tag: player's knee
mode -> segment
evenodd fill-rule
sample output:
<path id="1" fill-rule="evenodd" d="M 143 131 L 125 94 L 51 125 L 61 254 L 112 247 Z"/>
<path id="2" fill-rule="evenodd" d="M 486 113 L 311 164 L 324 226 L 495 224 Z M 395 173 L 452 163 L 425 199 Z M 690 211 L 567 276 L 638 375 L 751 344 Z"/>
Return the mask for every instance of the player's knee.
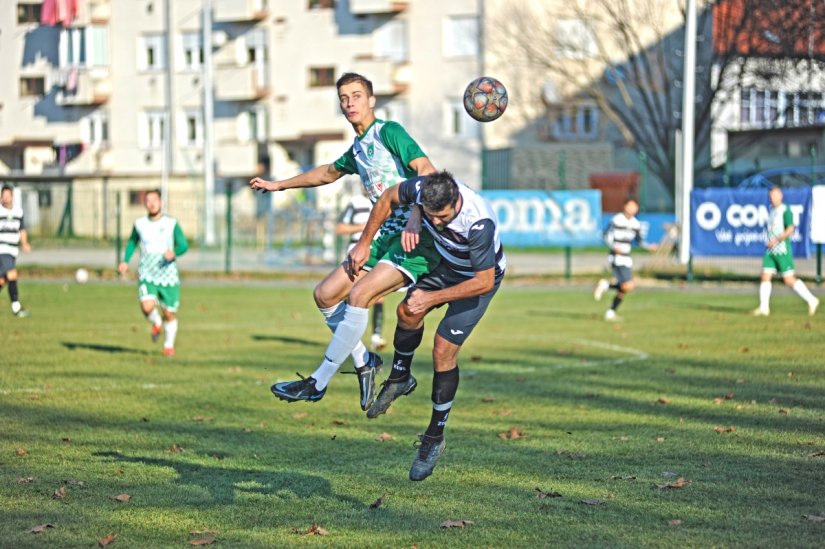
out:
<path id="1" fill-rule="evenodd" d="M 325 308 L 330 307 L 336 304 L 331 297 L 330 293 L 327 287 L 323 283 L 320 283 L 314 288 L 313 295 L 316 305 L 320 308 Z"/>
<path id="2" fill-rule="evenodd" d="M 792 287 L 794 286 L 797 280 L 795 276 L 793 275 L 789 275 L 784 277 L 783 276 L 783 281 L 787 286 Z"/>
<path id="3" fill-rule="evenodd" d="M 634 290 L 635 286 L 635 283 L 631 280 L 632 281 L 627 281 L 621 284 L 620 288 L 623 293 L 628 293 Z"/>
<path id="4" fill-rule="evenodd" d="M 356 307 L 367 308 L 374 297 L 373 290 L 362 284 L 356 284 L 351 290 L 347 299 L 349 305 Z"/>
<path id="5" fill-rule="evenodd" d="M 405 302 L 401 302 L 397 308 L 397 319 L 398 325 L 406 329 L 414 329 L 420 326 L 423 316 L 424 315 L 416 315 L 411 312 Z"/>
<path id="6" fill-rule="evenodd" d="M 16 269 L 12 269 L 12 270 L 7 271 L 5 278 L 7 282 L 16 281 L 18 277 L 18 275 Z"/>

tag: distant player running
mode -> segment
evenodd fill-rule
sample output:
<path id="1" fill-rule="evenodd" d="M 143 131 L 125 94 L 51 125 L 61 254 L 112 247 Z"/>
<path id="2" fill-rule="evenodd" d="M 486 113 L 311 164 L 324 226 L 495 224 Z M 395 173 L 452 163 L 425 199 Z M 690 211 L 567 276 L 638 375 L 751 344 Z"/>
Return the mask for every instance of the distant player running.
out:
<path id="1" fill-rule="evenodd" d="M 778 272 L 786 285 L 794 290 L 808 305 L 808 311 L 811 316 L 815 314 L 820 302 L 808 289 L 802 280 L 796 278 L 794 272 L 794 265 L 790 239 L 795 230 L 792 211 L 783 202 L 783 194 L 780 187 L 774 185 L 769 192 L 769 197 L 772 207 L 768 221 L 767 232 L 768 239 L 766 251 L 764 255 L 759 292 L 760 306 L 751 313 L 756 316 L 768 316 L 770 312 L 770 299 L 772 287 L 771 279 Z"/>
<path id="2" fill-rule="evenodd" d="M 436 331 L 433 352 L 432 410 L 430 423 L 418 442 L 417 451 L 409 473 L 410 480 L 420 481 L 431 475 L 445 447 L 444 430 L 457 390 L 459 381 L 458 354 L 463 344 L 485 313 L 498 289 L 506 268 L 506 260 L 499 237 L 496 216 L 490 204 L 476 192 L 455 180 L 449 172 L 440 172 L 429 176 L 410 179 L 386 191 L 376 205 L 359 242 L 349 255 L 355 272 L 369 257 L 369 242 L 393 207 L 399 204 L 416 205 L 423 209 L 425 230 L 420 236 L 430 233 L 442 258 L 440 265 L 410 288 L 406 298 L 397 308 L 398 322 L 394 338 L 395 353 L 392 370 L 367 416 L 372 419 L 385 412 L 394 400 L 413 391 L 418 384 L 410 371 L 413 355 L 422 340 L 425 316 L 433 309 L 448 303 L 447 310 Z M 415 234 L 407 232 L 404 244 L 407 249 L 415 245 Z"/>
<path id="3" fill-rule="evenodd" d="M 22 208 L 13 204 L 13 190 L 11 186 L 4 185 L 0 194 L 0 290 L 7 283 L 12 313 L 19 318 L 25 318 L 30 314 L 24 309 L 19 301 L 17 282 L 18 274 L 16 267 L 16 261 L 21 247 L 24 252 L 31 251 L 25 226 Z"/>
<path id="4" fill-rule="evenodd" d="M 650 251 L 655 251 L 658 246 L 645 243 L 641 233 L 641 224 L 635 216 L 639 210 L 639 203 L 633 198 L 624 201 L 622 212 L 618 213 L 612 218 L 609 226 L 605 233 L 605 241 L 610 250 L 608 258 L 615 279 L 612 283 L 605 279 L 601 279 L 594 290 L 594 298 L 598 302 L 608 289 L 616 289 L 616 294 L 610 307 L 604 315 L 604 319 L 608 321 L 620 320 L 616 313 L 623 300 L 635 287 L 632 272 L 633 261 L 631 255 L 632 246 L 635 241 L 643 248 Z"/>
<path id="5" fill-rule="evenodd" d="M 364 226 L 369 217 L 373 204 L 367 197 L 359 193 L 352 196 L 345 207 L 340 220 L 336 227 L 336 234 L 350 237 L 347 248 L 347 254 L 358 241 Z M 383 298 L 380 298 L 372 307 L 372 316 L 373 330 L 370 342 L 370 348 L 373 352 L 380 351 L 386 346 L 386 342 L 382 336 L 384 309 Z"/>
<path id="6" fill-rule="evenodd" d="M 374 399 L 375 376 L 382 363 L 380 356 L 368 351 L 361 341 L 368 324 L 369 307 L 380 298 L 413 282 L 437 266 L 440 259 L 430 237 L 422 238 L 419 246 L 412 250 L 402 249 L 401 236 L 411 215 L 421 215 L 407 205 L 395 209 L 382 226 L 370 249 L 371 254 L 365 266 L 366 273 L 354 274 L 347 261 L 334 270 L 315 288 L 314 296 L 316 304 L 333 334 L 321 363 L 311 375 L 296 381 L 275 383 L 271 389 L 276 397 L 291 402 L 299 400 L 317 402 L 323 398 L 329 382 L 350 353 L 359 379 L 361 409 L 368 410 Z M 249 184 L 255 190 L 275 191 L 331 184 L 346 174 L 358 174 L 371 201 L 375 202 L 385 190 L 410 177 L 432 173 L 436 170 L 419 146 L 398 123 L 376 119 L 374 112 L 376 100 L 371 82 L 363 76 L 347 72 L 336 82 L 340 109 L 356 133 L 353 145 L 334 163 L 323 165 L 283 181 L 269 181 L 255 177 Z"/>
<path id="7" fill-rule="evenodd" d="M 161 191 L 152 190 L 145 193 L 145 204 L 147 215 L 136 220 L 126 248 L 123 261 L 118 265 L 118 271 L 121 275 L 127 273 L 129 260 L 140 245 L 140 261 L 138 269 L 138 295 L 142 312 L 152 325 L 151 338 L 156 342 L 164 331 L 163 355 L 170 356 L 175 354 L 175 341 L 178 328 L 177 313 L 180 302 L 180 281 L 176 258 L 184 254 L 188 249 L 188 243 L 176 219 L 162 213 Z"/>

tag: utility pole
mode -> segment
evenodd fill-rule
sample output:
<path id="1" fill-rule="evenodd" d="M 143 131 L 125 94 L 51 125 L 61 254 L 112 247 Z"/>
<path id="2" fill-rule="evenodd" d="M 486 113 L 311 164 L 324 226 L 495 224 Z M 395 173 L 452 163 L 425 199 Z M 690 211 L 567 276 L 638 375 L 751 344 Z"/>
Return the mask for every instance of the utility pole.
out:
<path id="1" fill-rule="evenodd" d="M 214 111 L 214 96 L 212 46 L 213 42 L 212 31 L 212 0 L 203 0 L 203 36 L 204 58 L 203 85 L 203 137 L 204 185 L 204 245 L 209 246 L 214 245 L 216 241 L 214 211 L 215 170 L 213 125 Z"/>
<path id="2" fill-rule="evenodd" d="M 686 20 L 684 54 L 683 90 L 681 155 L 681 216 L 679 258 L 681 264 L 688 264 L 690 260 L 690 231 L 691 219 L 690 196 L 693 187 L 694 171 L 694 113 L 695 91 L 696 37 L 696 9 L 695 0 L 686 0 Z"/>
<path id="3" fill-rule="evenodd" d="M 164 210 L 168 211 L 168 182 L 173 160 L 172 127 L 172 103 L 173 91 L 172 46 L 173 48 L 171 21 L 172 0 L 165 0 L 164 13 L 165 36 L 166 46 L 165 51 L 166 83 L 164 92 L 165 98 L 165 103 L 162 121 L 162 137 L 163 141 L 161 175 L 161 198 Z"/>

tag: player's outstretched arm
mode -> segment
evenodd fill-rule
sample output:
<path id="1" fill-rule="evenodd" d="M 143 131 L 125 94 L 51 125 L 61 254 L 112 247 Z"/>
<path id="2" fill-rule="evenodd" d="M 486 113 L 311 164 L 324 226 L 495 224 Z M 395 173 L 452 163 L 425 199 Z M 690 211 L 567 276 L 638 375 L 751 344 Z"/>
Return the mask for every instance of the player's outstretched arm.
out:
<path id="1" fill-rule="evenodd" d="M 353 275 L 357 275 L 364 264 L 369 259 L 370 247 L 372 240 L 379 229 L 389 216 L 393 208 L 399 204 L 399 185 L 396 185 L 384 191 L 379 200 L 375 203 L 358 242 L 349 253 L 348 258 Z"/>
<path id="2" fill-rule="evenodd" d="M 343 175 L 333 164 L 325 164 L 293 177 L 280 181 L 269 181 L 259 177 L 256 177 L 249 181 L 249 186 L 254 190 L 260 190 L 266 192 L 271 191 L 276 192 L 296 188 L 305 188 L 321 186 L 334 182 Z"/>

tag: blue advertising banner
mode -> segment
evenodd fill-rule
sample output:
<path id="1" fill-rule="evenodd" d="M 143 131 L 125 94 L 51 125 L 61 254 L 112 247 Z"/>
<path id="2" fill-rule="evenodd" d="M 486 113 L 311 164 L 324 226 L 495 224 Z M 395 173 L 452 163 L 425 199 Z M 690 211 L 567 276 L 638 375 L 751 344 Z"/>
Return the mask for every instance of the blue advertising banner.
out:
<path id="1" fill-rule="evenodd" d="M 547 191 L 535 190 L 520 190 L 516 191 L 482 191 L 481 194 L 491 203 L 498 218 L 500 238 L 505 245 L 528 247 L 535 246 L 589 246 L 602 244 L 602 235 L 600 226 L 601 214 L 601 192 L 596 190 Z"/>
<path id="2" fill-rule="evenodd" d="M 690 253 L 694 256 L 762 256 L 766 250 L 767 236 L 766 226 L 771 208 L 767 189 L 731 189 L 710 188 L 693 190 L 691 194 L 691 224 Z M 808 257 L 810 253 L 811 188 L 805 187 L 783 189 L 784 201 L 794 215 L 795 231 L 791 238 L 794 257 Z"/>

